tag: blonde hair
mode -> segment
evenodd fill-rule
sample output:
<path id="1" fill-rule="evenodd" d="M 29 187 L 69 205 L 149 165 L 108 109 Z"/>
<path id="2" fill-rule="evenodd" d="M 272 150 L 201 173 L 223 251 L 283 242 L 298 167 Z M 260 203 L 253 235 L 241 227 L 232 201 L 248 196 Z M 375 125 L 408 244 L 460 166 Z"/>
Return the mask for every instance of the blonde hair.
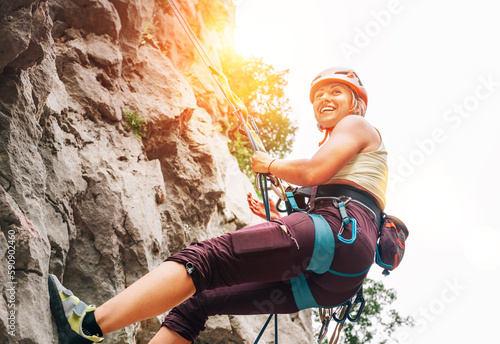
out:
<path id="1" fill-rule="evenodd" d="M 351 91 L 352 96 L 352 100 L 350 114 L 355 115 L 359 115 L 363 117 L 365 116 L 366 112 L 366 105 L 363 99 L 355 92 L 349 87 Z"/>

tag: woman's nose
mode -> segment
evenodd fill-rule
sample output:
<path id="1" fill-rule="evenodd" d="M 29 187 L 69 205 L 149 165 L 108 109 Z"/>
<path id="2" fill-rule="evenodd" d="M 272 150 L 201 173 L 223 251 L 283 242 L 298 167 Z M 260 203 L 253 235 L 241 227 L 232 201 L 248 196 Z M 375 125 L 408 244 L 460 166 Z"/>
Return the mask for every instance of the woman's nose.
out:
<path id="1" fill-rule="evenodd" d="M 331 94 L 328 92 L 324 92 L 320 97 L 321 100 L 328 99 L 332 98 L 331 97 Z"/>

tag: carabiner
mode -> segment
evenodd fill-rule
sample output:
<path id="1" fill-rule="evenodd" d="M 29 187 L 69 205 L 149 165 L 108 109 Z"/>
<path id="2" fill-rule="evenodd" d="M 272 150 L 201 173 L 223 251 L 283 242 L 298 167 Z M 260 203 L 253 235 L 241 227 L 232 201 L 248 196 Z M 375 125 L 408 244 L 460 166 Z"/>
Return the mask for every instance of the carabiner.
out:
<path id="1" fill-rule="evenodd" d="M 319 343 L 324 339 L 328 332 L 328 330 L 329 324 L 332 318 L 333 313 L 334 313 L 332 308 L 319 308 L 318 311 L 319 317 L 322 324 L 322 326 L 318 334 L 317 344 L 318 343 Z"/>
<path id="2" fill-rule="evenodd" d="M 338 234 L 337 233 L 337 238 L 342 242 L 346 244 L 353 244 L 357 237 L 357 227 L 356 220 L 353 218 L 349 218 L 349 219 L 352 224 L 352 235 L 351 239 L 346 239 L 343 237 L 342 236 L 344 226 L 344 222 L 342 222 L 341 228 Z"/>
<path id="3" fill-rule="evenodd" d="M 322 322 L 322 326 L 318 334 L 318 338 L 317 341 L 319 343 L 324 339 L 328 332 L 329 324 L 331 320 L 329 317 L 328 319 L 326 319 Z"/>
<path id="4" fill-rule="evenodd" d="M 361 315 L 365 305 L 365 301 L 366 302 L 362 294 L 362 290 L 361 293 L 359 291 L 358 293 L 355 300 L 353 304 L 353 306 L 360 303 L 360 305 L 355 317 L 353 318 L 349 313 L 347 317 L 351 322 L 357 322 L 359 319 Z"/>
<path id="5" fill-rule="evenodd" d="M 344 323 L 348 316 L 350 310 L 352 306 L 352 302 L 350 301 L 348 301 L 339 307 L 341 311 L 341 315 L 340 313 L 341 318 L 337 318 L 336 314 L 337 314 L 338 309 L 333 313 L 332 318 L 338 323 Z"/>
<path id="6" fill-rule="evenodd" d="M 276 204 L 276 210 L 281 213 L 286 213 L 288 212 L 288 208 L 287 207 L 286 202 L 281 201 L 283 200 L 282 199 L 278 199 L 277 203 Z M 283 203 L 285 204 L 285 209 L 280 208 L 280 205 Z"/>

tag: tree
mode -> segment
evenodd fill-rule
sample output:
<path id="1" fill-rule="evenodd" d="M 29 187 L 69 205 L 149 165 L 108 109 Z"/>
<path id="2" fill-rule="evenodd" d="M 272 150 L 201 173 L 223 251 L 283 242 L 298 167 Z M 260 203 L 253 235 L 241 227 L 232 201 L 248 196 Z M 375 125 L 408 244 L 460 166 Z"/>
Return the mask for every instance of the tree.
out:
<path id="1" fill-rule="evenodd" d="M 277 71 L 274 67 L 263 62 L 262 58 L 244 57 L 229 49 L 221 54 L 222 69 L 228 79 L 231 89 L 243 102 L 247 108 L 249 116 L 253 117 L 259 131 L 259 135 L 268 153 L 278 158 L 282 158 L 291 151 L 297 128 L 296 123 L 289 119 L 290 108 L 289 99 L 285 96 L 286 76 L 290 70 Z M 229 115 L 229 128 L 228 133 L 229 140 L 228 145 L 229 150 L 237 159 L 241 170 L 252 180 L 254 175 L 251 169 L 251 158 L 253 151 L 248 138 L 237 131 L 238 121 L 236 117 Z"/>
<path id="2" fill-rule="evenodd" d="M 367 278 L 363 285 L 363 292 L 366 303 L 360 319 L 356 323 L 352 323 L 346 320 L 342 333 L 344 339 L 343 343 L 352 344 L 365 344 L 374 343 L 383 344 L 387 343 L 393 333 L 401 326 L 414 326 L 414 319 L 410 316 L 401 316 L 396 310 L 392 309 L 386 311 L 385 308 L 393 303 L 397 298 L 396 292 L 393 288 L 386 289 L 382 282 L 377 281 Z M 315 323 L 319 322 L 317 311 L 315 311 Z M 319 344 L 328 344 L 328 339 L 326 339 Z"/>

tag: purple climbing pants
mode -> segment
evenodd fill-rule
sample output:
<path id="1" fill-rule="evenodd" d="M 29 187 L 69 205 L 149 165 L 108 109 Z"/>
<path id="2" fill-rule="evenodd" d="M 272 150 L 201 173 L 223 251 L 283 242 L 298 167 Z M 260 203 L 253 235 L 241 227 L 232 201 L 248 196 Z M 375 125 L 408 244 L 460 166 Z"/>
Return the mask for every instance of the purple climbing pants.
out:
<path id="1" fill-rule="evenodd" d="M 209 316 L 220 314 L 234 315 L 294 313 L 298 311 L 291 288 L 290 279 L 304 273 L 316 302 L 323 306 L 337 306 L 353 296 L 366 276 L 345 277 L 327 273 L 319 275 L 306 270 L 311 259 L 314 246 L 315 232 L 312 220 L 306 213 L 297 212 L 279 219 L 248 227 L 216 238 L 193 244 L 166 259 L 184 264 L 191 263 L 195 268 L 191 275 L 196 289 L 196 294 L 169 312 L 162 325 L 176 332 L 187 340 L 194 341 L 205 327 L 205 323 Z M 357 240 L 351 245 L 343 243 L 336 238 L 341 226 L 340 212 L 330 201 L 322 200 L 317 202 L 313 212 L 322 215 L 330 225 L 335 237 L 335 252 L 331 269 L 340 273 L 356 274 L 365 270 L 371 265 L 374 259 L 378 230 L 370 212 L 360 205 L 352 202 L 346 205 L 348 215 L 357 220 Z M 351 225 L 345 227 L 342 236 L 346 238 L 351 238 Z"/>

